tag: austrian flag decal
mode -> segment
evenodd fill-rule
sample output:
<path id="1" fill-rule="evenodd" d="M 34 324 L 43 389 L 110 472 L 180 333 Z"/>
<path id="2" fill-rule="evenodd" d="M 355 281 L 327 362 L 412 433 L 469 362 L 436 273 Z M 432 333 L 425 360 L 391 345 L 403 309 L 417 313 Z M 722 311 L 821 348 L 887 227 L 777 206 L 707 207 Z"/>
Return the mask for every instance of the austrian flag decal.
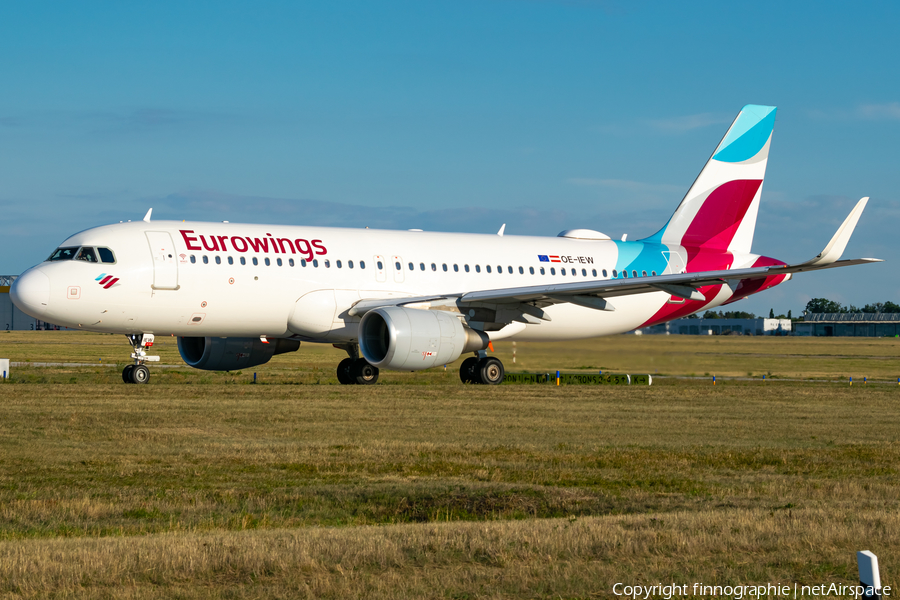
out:
<path id="1" fill-rule="evenodd" d="M 109 289 L 115 285 L 116 285 L 119 280 L 119 278 L 109 275 L 102 273 L 95 280 L 105 289 Z"/>

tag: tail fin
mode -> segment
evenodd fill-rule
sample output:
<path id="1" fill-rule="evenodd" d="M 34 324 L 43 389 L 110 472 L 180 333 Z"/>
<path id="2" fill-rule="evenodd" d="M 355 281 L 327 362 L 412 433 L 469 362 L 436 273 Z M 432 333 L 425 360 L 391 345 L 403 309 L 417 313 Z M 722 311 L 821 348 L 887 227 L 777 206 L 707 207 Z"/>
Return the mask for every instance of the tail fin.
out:
<path id="1" fill-rule="evenodd" d="M 746 105 L 741 111 L 666 225 L 648 240 L 664 243 L 715 250 L 748 253 L 751 248 L 776 112 L 775 106 Z"/>

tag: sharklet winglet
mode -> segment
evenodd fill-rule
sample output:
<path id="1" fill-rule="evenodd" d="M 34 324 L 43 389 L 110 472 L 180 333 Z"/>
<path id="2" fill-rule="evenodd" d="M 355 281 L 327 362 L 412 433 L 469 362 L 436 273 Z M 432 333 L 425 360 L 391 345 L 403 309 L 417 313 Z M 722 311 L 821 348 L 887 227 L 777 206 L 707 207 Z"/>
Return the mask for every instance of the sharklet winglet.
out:
<path id="1" fill-rule="evenodd" d="M 824 249 L 814 258 L 802 264 L 815 265 L 827 265 L 839 260 L 845 249 L 854 231 L 860 217 L 870 197 L 863 197 L 846 218 Z"/>

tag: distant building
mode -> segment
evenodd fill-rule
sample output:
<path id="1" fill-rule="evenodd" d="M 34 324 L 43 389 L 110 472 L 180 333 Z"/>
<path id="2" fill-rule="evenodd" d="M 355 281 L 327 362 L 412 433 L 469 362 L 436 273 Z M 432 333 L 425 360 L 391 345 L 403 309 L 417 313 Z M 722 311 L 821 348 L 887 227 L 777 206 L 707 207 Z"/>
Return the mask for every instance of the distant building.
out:
<path id="1" fill-rule="evenodd" d="M 900 334 L 900 313 L 814 313 L 805 315 L 804 321 L 795 323 L 795 334 L 799 336 L 827 336 L 894 337 Z"/>
<path id="2" fill-rule="evenodd" d="M 9 293 L 10 286 L 17 276 L 0 276 L 0 331 L 17 330 L 60 329 L 59 327 L 45 323 L 27 315 L 18 309 L 12 302 Z"/>
<path id="3" fill-rule="evenodd" d="M 694 335 L 791 335 L 791 320 L 762 318 L 750 319 L 688 319 L 684 318 L 636 330 L 635 334 L 665 334 Z"/>

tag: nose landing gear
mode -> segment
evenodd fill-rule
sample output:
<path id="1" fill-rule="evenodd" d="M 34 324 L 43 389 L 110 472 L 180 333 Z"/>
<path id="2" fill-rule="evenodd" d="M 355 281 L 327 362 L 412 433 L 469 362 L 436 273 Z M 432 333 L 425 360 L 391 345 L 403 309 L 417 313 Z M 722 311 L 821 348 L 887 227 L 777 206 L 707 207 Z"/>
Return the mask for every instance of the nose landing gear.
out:
<path id="1" fill-rule="evenodd" d="M 149 381 L 150 375 L 149 368 L 143 363 L 148 361 L 150 362 L 159 361 L 159 356 L 148 356 L 145 349 L 151 347 L 154 341 L 154 334 L 145 334 L 141 335 L 130 335 L 126 336 L 133 349 L 131 356 L 135 363 L 125 366 L 122 373 L 122 378 L 125 383 L 145 384 Z"/>

